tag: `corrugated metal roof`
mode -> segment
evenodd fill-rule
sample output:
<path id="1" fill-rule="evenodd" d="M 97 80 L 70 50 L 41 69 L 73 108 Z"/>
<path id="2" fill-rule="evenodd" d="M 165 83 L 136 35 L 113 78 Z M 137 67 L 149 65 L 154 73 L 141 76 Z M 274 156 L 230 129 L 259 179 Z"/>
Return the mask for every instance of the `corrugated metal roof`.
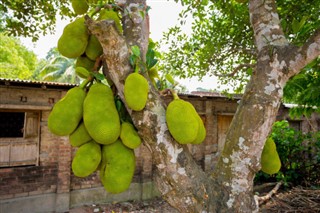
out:
<path id="1" fill-rule="evenodd" d="M 0 78 L 0 87 L 1 85 L 10 86 L 21 86 L 46 88 L 64 89 L 68 89 L 79 85 L 75 84 L 66 83 L 54 82 L 38 81 L 30 80 L 12 79 Z M 220 93 L 214 92 L 204 92 L 194 91 L 190 93 L 180 93 L 178 94 L 184 96 L 203 97 L 219 97 L 226 98 L 228 97 Z M 237 95 L 236 95 L 232 97 L 237 99 L 242 97 L 238 95 Z"/>
<path id="2" fill-rule="evenodd" d="M 38 81 L 30 80 L 12 79 L 0 78 L 0 87 L 1 85 L 10 86 L 20 86 L 35 87 L 48 88 L 46 87 L 53 88 L 70 88 L 78 85 L 76 84 L 65 83 L 55 82 Z"/>

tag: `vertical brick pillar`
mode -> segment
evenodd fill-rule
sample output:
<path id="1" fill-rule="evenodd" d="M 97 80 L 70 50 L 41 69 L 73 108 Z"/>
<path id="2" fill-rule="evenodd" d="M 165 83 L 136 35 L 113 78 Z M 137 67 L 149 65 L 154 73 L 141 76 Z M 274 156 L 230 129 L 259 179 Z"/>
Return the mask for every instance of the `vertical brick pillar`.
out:
<path id="1" fill-rule="evenodd" d="M 59 143 L 58 148 L 58 181 L 57 185 L 56 206 L 56 212 L 65 212 L 69 210 L 70 198 L 70 187 L 71 171 L 72 149 L 67 136 L 63 137 L 60 137 L 59 141 L 56 141 Z M 61 98 L 65 95 L 65 91 L 61 94 Z"/>
<path id="2" fill-rule="evenodd" d="M 205 142 L 204 163 L 204 169 L 207 173 L 212 171 L 214 166 L 215 154 L 217 151 L 217 117 L 214 113 L 214 106 L 213 102 L 211 99 L 207 100 L 206 99 L 205 106 L 206 126 L 207 133 Z"/>
<path id="3" fill-rule="evenodd" d="M 72 149 L 70 143 L 69 145 L 68 137 L 62 137 L 59 141 L 59 146 L 58 167 L 58 178 L 56 204 L 56 212 L 64 212 L 69 210 L 70 196 L 70 185 L 71 169 L 71 165 Z"/>

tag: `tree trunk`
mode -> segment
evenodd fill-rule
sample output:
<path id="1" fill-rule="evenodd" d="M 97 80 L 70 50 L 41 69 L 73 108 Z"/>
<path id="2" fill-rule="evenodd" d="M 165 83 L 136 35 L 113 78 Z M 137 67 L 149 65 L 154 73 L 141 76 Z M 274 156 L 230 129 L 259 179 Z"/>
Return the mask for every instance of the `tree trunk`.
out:
<path id="1" fill-rule="evenodd" d="M 251 21 L 254 30 L 258 56 L 256 68 L 247 87 L 227 135 L 224 149 L 220 156 L 216 171 L 210 176 L 206 175 L 193 159 L 186 146 L 179 145 L 171 136 L 166 125 L 165 113 L 166 107 L 158 92 L 149 79 L 149 92 L 147 104 L 144 110 L 139 112 L 128 110 L 142 139 L 153 155 L 157 170 L 156 181 L 158 188 L 164 199 L 181 212 L 256 212 L 258 208 L 253 198 L 252 188 L 254 175 L 260 168 L 260 156 L 266 139 L 275 120 L 282 96 L 282 90 L 287 80 L 293 75 L 298 73 L 300 69 L 319 54 L 319 32 L 306 45 L 300 48 L 289 45 L 282 32 L 276 10 L 274 0 L 251 0 L 249 5 Z M 131 45 L 138 45 L 141 50 L 143 60 L 147 50 L 149 30 L 148 25 L 148 18 L 142 17 L 140 12 L 146 12 L 146 0 L 137 0 L 133 1 L 120 1 L 123 9 L 123 21 L 124 35 L 120 35 L 114 26 L 113 21 L 105 21 L 95 22 L 87 17 L 87 24 L 91 33 L 97 36 L 103 48 L 105 63 L 108 67 L 108 75 L 115 84 L 118 94 L 124 103 L 123 87 L 126 76 L 133 71 L 129 63 L 130 49 Z"/>

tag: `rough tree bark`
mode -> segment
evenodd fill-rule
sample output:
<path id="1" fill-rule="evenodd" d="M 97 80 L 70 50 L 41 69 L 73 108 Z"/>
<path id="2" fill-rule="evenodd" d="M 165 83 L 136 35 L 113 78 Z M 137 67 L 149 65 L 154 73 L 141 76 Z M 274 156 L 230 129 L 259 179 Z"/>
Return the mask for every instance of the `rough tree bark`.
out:
<path id="1" fill-rule="evenodd" d="M 303 46 L 299 48 L 289 44 L 282 32 L 274 0 L 250 0 L 249 5 L 250 18 L 254 33 L 258 55 L 256 68 L 247 87 L 227 135 L 224 149 L 220 156 L 216 171 L 210 176 L 206 175 L 193 159 L 186 146 L 179 145 L 171 136 L 167 128 L 165 120 L 165 112 L 166 106 L 149 80 L 150 90 L 146 107 L 143 111 L 137 112 L 128 110 L 145 144 L 153 154 L 157 170 L 156 181 L 158 188 L 165 199 L 173 206 L 182 212 L 253 212 L 258 211 L 258 206 L 254 200 L 252 191 L 254 174 L 260 169 L 260 157 L 267 136 L 275 119 L 282 96 L 282 89 L 289 78 L 297 73 L 309 62 L 320 54 L 320 35 L 319 31 Z M 140 12 L 146 10 L 146 0 L 135 0 L 133 1 L 117 1 L 122 8 L 124 34 L 120 36 L 112 21 L 103 21 L 97 22 L 87 19 L 87 24 L 91 33 L 97 36 L 103 47 L 105 63 L 108 67 L 108 75 L 114 83 L 121 99 L 125 102 L 123 93 L 124 81 L 127 75 L 133 71 L 129 63 L 130 47 L 137 44 L 141 50 L 143 59 L 147 50 L 149 30 L 147 18 L 142 18 Z"/>

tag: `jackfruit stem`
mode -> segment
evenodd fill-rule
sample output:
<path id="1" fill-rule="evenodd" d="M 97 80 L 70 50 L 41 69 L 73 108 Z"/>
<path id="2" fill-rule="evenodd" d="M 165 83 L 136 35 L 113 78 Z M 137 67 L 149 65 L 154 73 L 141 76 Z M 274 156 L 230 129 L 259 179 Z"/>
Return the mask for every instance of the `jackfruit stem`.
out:
<path id="1" fill-rule="evenodd" d="M 88 79 L 86 79 L 78 86 L 82 89 L 84 89 L 88 84 L 89 83 L 92 81 Z"/>
<path id="2" fill-rule="evenodd" d="M 172 89 L 170 89 L 170 91 L 172 95 L 174 100 L 180 99 L 176 91 Z"/>

